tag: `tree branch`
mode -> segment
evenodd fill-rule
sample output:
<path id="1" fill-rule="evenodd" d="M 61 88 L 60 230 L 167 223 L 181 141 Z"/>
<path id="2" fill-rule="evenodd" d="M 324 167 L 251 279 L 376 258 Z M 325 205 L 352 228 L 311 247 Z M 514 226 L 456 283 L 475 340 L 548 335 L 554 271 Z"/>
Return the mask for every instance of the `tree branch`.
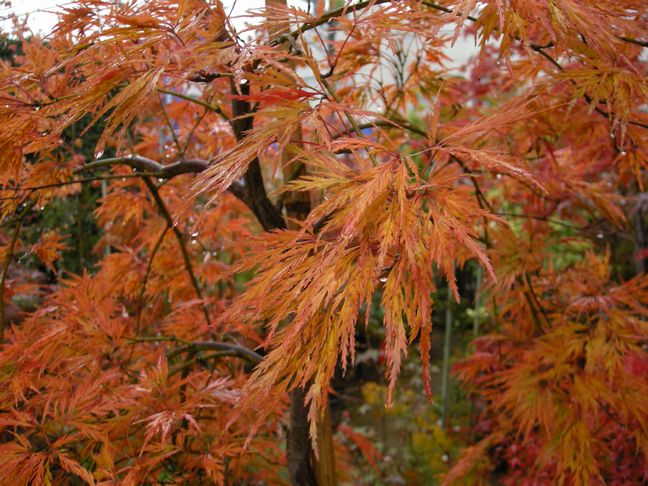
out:
<path id="1" fill-rule="evenodd" d="M 244 175 L 245 183 L 244 187 L 245 201 L 253 212 L 262 226 L 267 231 L 287 228 L 280 211 L 275 207 L 267 196 L 258 157 L 255 157 L 250 163 Z M 242 141 L 253 127 L 253 116 L 254 110 L 251 104 L 243 98 L 249 95 L 250 83 L 241 83 L 240 88 L 240 96 L 232 99 L 232 107 L 233 117 L 230 121 L 235 137 L 238 142 Z M 233 81 L 231 81 L 231 90 L 234 95 L 238 94 Z"/>
<path id="2" fill-rule="evenodd" d="M 189 370 L 197 363 L 203 363 L 210 360 L 221 357 L 234 356 L 236 357 L 237 355 L 228 351 L 217 351 L 204 356 L 198 356 L 191 359 L 182 363 L 177 366 L 170 369 L 168 375 L 172 376 L 183 371 L 183 375 Z"/>
<path id="3" fill-rule="evenodd" d="M 316 28 L 327 23 L 334 18 L 338 17 L 361 10 L 367 7 L 391 2 L 391 0 L 365 0 L 352 5 L 346 5 L 325 13 L 311 22 L 306 23 L 294 30 L 271 41 L 268 45 L 276 46 L 281 44 L 287 36 L 297 39 L 303 33 Z"/>
<path id="4" fill-rule="evenodd" d="M 5 307 L 4 298 L 5 284 L 10 264 L 13 258 L 15 247 L 24 219 L 35 203 L 33 202 L 25 205 L 25 206 L 18 215 L 16 219 L 16 223 L 14 231 L 8 247 L 6 251 L 5 258 L 2 269 L 2 274 L 0 277 L 0 344 L 4 343 L 4 333 L 6 324 L 5 319 Z"/>
<path id="5" fill-rule="evenodd" d="M 182 174 L 195 173 L 199 173 L 207 169 L 209 162 L 205 160 L 192 159 L 186 160 L 180 160 L 171 164 L 163 165 L 151 159 L 136 155 L 125 155 L 127 156 L 116 157 L 97 160 L 84 165 L 82 169 L 93 169 L 111 166 L 121 164 L 125 164 L 130 166 L 137 170 L 150 172 L 161 178 L 171 178 Z"/>
<path id="6" fill-rule="evenodd" d="M 171 359 L 185 352 L 194 352 L 204 350 L 221 351 L 228 352 L 230 356 L 235 356 L 255 364 L 260 362 L 263 358 L 263 356 L 256 352 L 248 348 L 241 345 L 214 341 L 197 341 L 186 344 L 167 353 L 167 358 Z"/>
<path id="7" fill-rule="evenodd" d="M 77 179 L 41 185 L 37 186 L 15 187 L 6 188 L 8 190 L 16 192 L 21 191 L 34 191 L 51 188 L 62 187 L 68 185 L 92 182 L 104 180 L 122 179 L 146 176 L 156 177 L 160 174 L 148 172 L 141 172 L 137 174 L 116 174 L 112 175 L 91 177 L 82 179 Z M 15 199 L 19 196 L 14 196 L 12 197 L 0 197 L 0 200 Z"/>
<path id="8" fill-rule="evenodd" d="M 536 220 L 558 225 L 571 229 L 578 231 L 583 231 L 587 229 L 589 225 L 582 226 L 572 225 L 546 216 L 542 216 L 526 214 L 518 214 L 510 212 L 495 212 L 496 215 L 506 217 L 522 218 L 525 219 L 530 218 Z"/>
<path id="9" fill-rule="evenodd" d="M 176 176 L 184 174 L 196 174 L 206 170 L 209 165 L 209 161 L 196 159 L 182 160 L 169 164 L 163 165 L 151 159 L 135 155 L 130 155 L 126 156 L 118 157 L 97 160 L 86 164 L 75 172 L 78 172 L 88 169 L 95 169 L 114 165 L 123 164 L 129 165 L 135 169 L 150 172 L 134 174 L 107 176 L 69 182 L 71 183 L 113 178 L 149 176 L 156 177 L 163 179 L 170 179 Z M 245 204 L 252 209 L 250 205 L 246 199 L 243 185 L 239 183 L 233 183 L 228 189 L 231 193 Z M 44 187 L 63 185 L 68 183 L 62 183 L 49 185 Z"/>
<path id="10" fill-rule="evenodd" d="M 235 356 L 255 364 L 261 362 L 263 358 L 262 355 L 240 344 L 233 344 L 216 341 L 189 341 L 178 338 L 174 336 L 145 336 L 128 340 L 132 344 L 154 342 L 171 342 L 183 344 L 181 346 L 166 353 L 167 359 L 172 359 L 177 356 L 186 352 L 194 352 L 204 350 L 210 350 L 225 353 L 223 356 Z"/>
<path id="11" fill-rule="evenodd" d="M 494 208 L 486 198 L 478 183 L 477 179 L 463 161 L 454 155 L 450 155 L 450 159 L 457 163 L 461 167 L 463 171 L 470 179 L 474 187 L 477 200 L 478 204 L 483 210 L 485 205 L 490 212 L 494 214 L 495 212 Z"/>
<path id="12" fill-rule="evenodd" d="M 165 106 L 161 95 L 162 91 L 158 90 L 158 98 L 160 102 L 160 106 L 166 123 L 172 135 L 174 142 L 179 154 L 183 155 L 182 147 L 179 140 Z"/>
<path id="13" fill-rule="evenodd" d="M 167 224 L 157 240 L 151 252 L 148 262 L 144 277 L 142 281 L 138 297 L 138 303 L 137 318 L 135 330 L 135 335 L 138 335 L 140 327 L 143 307 L 143 298 L 145 293 L 146 287 L 152 268 L 153 261 L 163 242 L 165 236 L 169 230 L 170 226 Z"/>
<path id="14" fill-rule="evenodd" d="M 637 39 L 632 38 L 625 36 L 620 36 L 619 39 L 626 42 L 635 44 L 644 47 L 648 47 L 648 41 Z"/>
<path id="15" fill-rule="evenodd" d="M 191 283 L 197 296 L 201 301 L 201 307 L 207 324 L 211 329 L 212 325 L 206 305 L 204 301 L 201 289 L 194 271 L 188 251 L 185 244 L 184 236 L 174 223 L 170 214 L 155 185 L 148 177 L 142 177 L 143 181 L 149 190 L 157 205 L 163 217 L 171 228 L 178 242 L 184 262 L 186 270 L 190 278 Z"/>
<path id="16" fill-rule="evenodd" d="M 550 321 L 546 311 L 542 305 L 534 289 L 529 276 L 528 272 L 525 272 L 524 275 L 525 281 L 528 287 L 530 294 L 541 313 L 548 327 L 552 326 Z"/>

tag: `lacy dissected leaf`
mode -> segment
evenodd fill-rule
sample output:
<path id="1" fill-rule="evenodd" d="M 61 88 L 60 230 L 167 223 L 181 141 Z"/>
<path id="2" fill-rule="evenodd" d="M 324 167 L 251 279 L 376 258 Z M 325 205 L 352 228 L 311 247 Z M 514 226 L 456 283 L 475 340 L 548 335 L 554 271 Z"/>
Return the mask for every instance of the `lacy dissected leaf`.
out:
<path id="1" fill-rule="evenodd" d="M 31 252 L 39 258 L 51 271 L 55 271 L 54 267 L 54 263 L 61 255 L 61 251 L 66 249 L 67 245 L 63 241 L 64 237 L 58 234 L 54 231 L 50 231 L 43 234 L 39 242 L 34 245 L 31 249 Z"/>

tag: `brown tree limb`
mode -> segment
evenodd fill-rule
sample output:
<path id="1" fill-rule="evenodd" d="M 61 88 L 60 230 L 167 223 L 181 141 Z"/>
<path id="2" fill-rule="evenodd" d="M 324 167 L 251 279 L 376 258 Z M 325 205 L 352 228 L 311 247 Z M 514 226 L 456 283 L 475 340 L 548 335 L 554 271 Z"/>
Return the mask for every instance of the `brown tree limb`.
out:
<path id="1" fill-rule="evenodd" d="M 266 231 L 277 229 L 285 229 L 286 225 L 281 213 L 268 198 L 265 188 L 258 156 L 250 162 L 244 176 L 245 183 L 243 188 L 246 202 L 257 218 L 259 222 Z M 233 117 L 230 121 L 235 137 L 238 142 L 242 141 L 253 127 L 253 116 L 254 110 L 251 104 L 243 98 L 250 94 L 248 83 L 242 83 L 239 87 L 242 96 L 238 96 L 232 100 L 232 107 Z M 239 94 L 233 81 L 231 85 L 232 94 L 237 95 Z"/>
<path id="2" fill-rule="evenodd" d="M 296 29 L 284 35 L 278 37 L 270 42 L 270 46 L 278 46 L 283 42 L 285 37 L 291 37 L 292 39 L 296 39 L 302 34 L 308 31 L 316 28 L 327 23 L 333 19 L 344 15 L 362 10 L 368 7 L 391 2 L 391 0 L 366 0 L 350 5 L 345 5 L 336 9 L 327 12 L 310 22 L 305 23 Z"/>
<path id="3" fill-rule="evenodd" d="M 316 426 L 316 435 L 319 446 L 317 451 L 313 450 L 309 429 L 308 411 L 306 403 L 307 386 L 297 387 L 290 392 L 290 419 L 286 447 L 287 464 L 291 483 L 297 486 L 307 485 L 330 486 L 337 485 L 329 406 L 328 402 L 319 413 Z M 303 145 L 303 130 L 300 122 L 292 132 L 288 144 L 283 147 L 281 155 L 281 168 L 284 182 L 288 183 L 307 175 L 307 167 L 301 160 L 295 160 L 296 152 L 294 148 Z M 299 229 L 299 222 L 307 218 L 311 210 L 310 192 L 303 192 L 288 191 L 283 194 L 289 229 Z M 295 48 L 295 39 L 290 36 L 280 36 L 281 32 L 289 31 L 289 21 L 277 24 L 278 29 L 271 33 L 271 41 L 288 40 L 289 49 Z M 317 71 L 316 76 L 329 94 L 337 103 L 339 100 L 332 86 Z M 266 0 L 266 6 L 276 5 L 280 7 L 287 7 L 287 0 Z M 357 123 L 349 113 L 344 113 L 353 127 L 357 128 Z M 371 153 L 367 152 L 375 166 L 378 162 Z M 290 67 L 295 68 L 294 63 L 289 62 Z M 358 137 L 362 135 L 358 130 Z"/>
<path id="4" fill-rule="evenodd" d="M 648 47 L 648 41 L 639 39 L 635 39 L 630 37 L 624 36 L 620 36 L 619 39 L 626 42 L 635 44 L 644 47 Z"/>
<path id="5" fill-rule="evenodd" d="M 32 202 L 25 205 L 25 206 L 17 216 L 14 230 L 11 239 L 7 248 L 0 278 L 0 344 L 4 343 L 4 333 L 6 324 L 5 307 L 4 297 L 5 285 L 10 264 L 13 259 L 15 248 L 24 219 L 35 203 Z"/>
<path id="6" fill-rule="evenodd" d="M 231 353 L 227 351 L 217 351 L 207 355 L 199 356 L 193 358 L 180 364 L 177 366 L 170 369 L 168 375 L 172 376 L 182 371 L 183 375 L 195 365 L 199 363 L 203 363 L 210 360 L 221 357 L 236 356 L 238 355 Z"/>
<path id="7" fill-rule="evenodd" d="M 125 175 L 105 176 L 104 178 L 136 177 L 145 176 L 150 176 L 162 179 L 170 179 L 176 176 L 184 174 L 195 174 L 200 173 L 209 167 L 209 161 L 197 159 L 180 160 L 171 164 L 163 165 L 151 159 L 145 157 L 134 155 L 118 157 L 97 160 L 86 164 L 76 172 L 84 170 L 94 169 L 121 164 L 125 164 L 142 171 L 150 171 L 129 175 Z M 245 198 L 245 192 L 242 184 L 235 182 L 228 189 L 233 195 L 249 206 L 250 206 Z M 94 180 L 99 180 L 100 178 L 81 180 L 71 182 L 84 182 Z"/>
<path id="8" fill-rule="evenodd" d="M 121 164 L 126 164 L 137 170 L 150 172 L 161 178 L 171 178 L 182 174 L 195 173 L 199 173 L 205 170 L 209 165 L 209 161 L 196 159 L 180 160 L 170 164 L 164 165 L 148 158 L 136 155 L 123 156 L 103 159 L 98 160 L 85 164 L 82 169 L 96 169 Z"/>
<path id="9" fill-rule="evenodd" d="M 546 311 L 542 305 L 535 291 L 533 286 L 528 272 L 524 272 L 524 278 L 529 290 L 530 295 L 537 306 L 543 317 L 545 321 L 547 326 L 549 327 L 551 326 L 551 322 Z"/>

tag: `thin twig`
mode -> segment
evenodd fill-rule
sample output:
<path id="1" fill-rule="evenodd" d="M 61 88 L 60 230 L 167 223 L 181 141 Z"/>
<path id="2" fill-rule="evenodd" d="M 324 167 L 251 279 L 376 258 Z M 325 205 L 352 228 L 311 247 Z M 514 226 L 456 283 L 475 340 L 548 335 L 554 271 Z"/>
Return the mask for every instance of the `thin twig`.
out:
<path id="1" fill-rule="evenodd" d="M 254 363 L 258 363 L 262 361 L 263 357 L 262 355 L 240 344 L 234 344 L 216 341 L 190 341 L 172 336 L 145 336 L 128 340 L 128 342 L 133 343 L 162 342 L 176 342 L 184 345 L 166 353 L 167 359 L 172 359 L 177 356 L 186 352 L 206 350 L 221 351 L 231 352 L 235 355 Z"/>
<path id="2" fill-rule="evenodd" d="M 525 218 L 529 218 L 545 222 L 562 226 L 568 228 L 580 231 L 586 230 L 589 225 L 581 226 L 572 225 L 555 219 L 543 216 L 532 215 L 526 214 L 520 214 L 508 212 L 495 212 L 496 215 L 506 217 Z"/>
<path id="3" fill-rule="evenodd" d="M 361 10 L 370 6 L 378 5 L 384 3 L 388 3 L 392 0 L 365 0 L 352 5 L 346 5 L 330 11 L 310 22 L 305 23 L 296 29 L 271 41 L 269 45 L 274 46 L 279 45 L 283 42 L 285 37 L 289 36 L 296 39 L 303 33 L 316 28 L 327 23 L 334 18 L 338 17 Z"/>
<path id="4" fill-rule="evenodd" d="M 171 120 L 169 116 L 161 96 L 161 91 L 158 90 L 158 96 L 163 115 L 164 115 L 165 121 L 170 130 L 175 144 L 179 154 L 183 153 L 182 152 L 182 148 L 180 144 L 179 140 L 175 131 Z"/>
<path id="5" fill-rule="evenodd" d="M 222 116 L 224 119 L 229 121 L 229 118 L 220 107 L 211 104 L 205 101 L 195 97 L 181 93 L 158 88 L 158 92 L 171 95 L 194 103 L 199 105 Z"/>
<path id="6" fill-rule="evenodd" d="M 529 276 L 528 272 L 524 272 L 524 277 L 529 289 L 529 291 L 535 302 L 538 308 L 542 314 L 548 327 L 551 324 L 549 319 L 547 313 L 541 303 L 534 289 Z"/>
<path id="7" fill-rule="evenodd" d="M 61 187 L 74 184 L 116 179 L 141 177 L 143 175 L 154 177 L 158 177 L 162 174 L 154 172 L 145 172 L 147 173 L 129 174 L 113 175 L 99 176 L 88 178 L 65 181 L 37 186 L 17 187 L 7 188 L 7 189 L 15 192 L 22 191 L 34 191 L 51 188 Z M 0 198 L 0 200 L 5 199 L 14 199 L 15 197 L 9 198 Z"/>
<path id="8" fill-rule="evenodd" d="M 169 229 L 169 225 L 167 224 L 155 244 L 151 252 L 144 277 L 141 284 L 138 298 L 136 323 L 134 331 L 134 335 L 137 336 L 140 331 L 143 306 L 143 300 L 147 283 L 151 272 L 154 259 L 163 241 L 165 236 Z M 134 348 L 135 341 L 133 341 L 128 357 L 125 362 L 130 362 Z"/>
<path id="9" fill-rule="evenodd" d="M 154 342 L 175 342 L 187 345 L 192 343 L 190 341 L 186 340 L 173 336 L 141 336 L 139 337 L 128 339 L 127 342 L 131 344 L 143 343 Z"/>
<path id="10" fill-rule="evenodd" d="M 219 351 L 203 356 L 198 356 L 191 359 L 182 363 L 177 366 L 170 369 L 168 375 L 169 377 L 174 375 L 180 372 L 185 372 L 195 365 L 195 364 L 205 362 L 219 357 L 230 356 L 237 356 L 237 355 L 227 351 Z"/>
<path id="11" fill-rule="evenodd" d="M 635 44 L 644 47 L 648 47 L 648 41 L 637 39 L 632 38 L 625 36 L 621 36 L 618 38 L 626 42 Z"/>
<path id="12" fill-rule="evenodd" d="M 188 149 L 193 137 L 195 131 L 205 117 L 209 110 L 205 109 L 202 114 L 198 119 L 196 123 L 194 124 L 187 137 L 187 139 L 184 148 L 181 153 L 182 157 L 184 155 Z"/>
<path id="13" fill-rule="evenodd" d="M 489 209 L 491 213 L 496 213 L 493 207 L 487 199 L 482 191 L 476 178 L 463 161 L 454 155 L 451 155 L 450 159 L 455 162 L 461 167 L 465 174 L 469 176 L 474 187 L 478 204 L 483 210 L 485 205 Z"/>

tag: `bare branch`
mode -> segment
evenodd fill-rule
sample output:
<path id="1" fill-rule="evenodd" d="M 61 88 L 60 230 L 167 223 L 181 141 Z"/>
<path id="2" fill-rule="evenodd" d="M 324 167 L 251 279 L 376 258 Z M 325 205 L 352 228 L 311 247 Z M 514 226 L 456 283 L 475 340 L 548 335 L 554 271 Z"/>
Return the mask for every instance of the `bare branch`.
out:
<path id="1" fill-rule="evenodd" d="M 160 106 L 166 123 L 172 135 L 174 142 L 179 154 L 183 155 L 183 150 L 177 135 L 174 128 L 173 129 L 173 124 L 169 116 L 165 106 L 161 95 L 161 91 L 158 90 L 158 97 L 160 102 Z"/>
<path id="2" fill-rule="evenodd" d="M 85 164 L 82 169 L 95 169 L 114 165 L 125 164 L 141 171 L 147 171 L 155 174 L 161 178 L 171 178 L 178 175 L 190 173 L 199 173 L 205 170 L 209 166 L 209 162 L 205 160 L 192 159 L 188 160 L 180 160 L 171 164 L 163 165 L 151 159 L 136 155 L 128 155 L 126 156 L 102 159 Z"/>

